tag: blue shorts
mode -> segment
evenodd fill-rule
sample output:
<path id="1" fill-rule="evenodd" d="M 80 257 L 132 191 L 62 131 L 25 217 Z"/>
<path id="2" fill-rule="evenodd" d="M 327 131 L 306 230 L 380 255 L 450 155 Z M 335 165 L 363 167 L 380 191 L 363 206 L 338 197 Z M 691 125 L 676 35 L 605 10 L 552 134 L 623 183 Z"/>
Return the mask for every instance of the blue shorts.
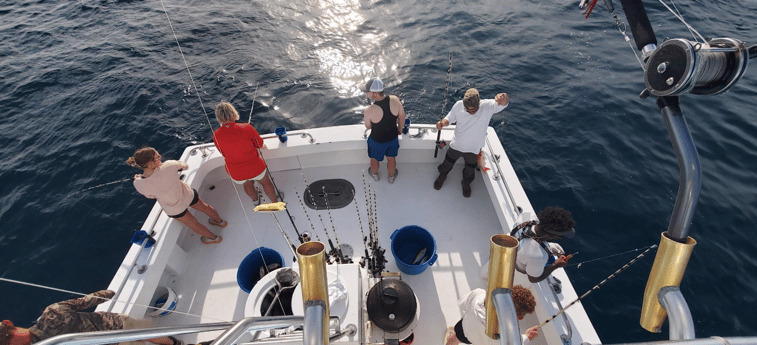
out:
<path id="1" fill-rule="evenodd" d="M 396 157 L 398 153 L 399 145 L 398 137 L 393 140 L 385 143 L 378 143 L 369 137 L 367 141 L 368 145 L 368 156 L 380 162 L 384 159 L 384 156 L 391 157 Z"/>

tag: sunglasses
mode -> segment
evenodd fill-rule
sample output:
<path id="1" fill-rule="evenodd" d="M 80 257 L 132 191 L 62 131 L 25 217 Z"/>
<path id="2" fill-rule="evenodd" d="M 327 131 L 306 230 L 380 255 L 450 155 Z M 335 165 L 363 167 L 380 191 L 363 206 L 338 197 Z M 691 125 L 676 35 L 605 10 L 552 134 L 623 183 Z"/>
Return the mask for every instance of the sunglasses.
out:
<path id="1" fill-rule="evenodd" d="M 465 108 L 466 112 L 467 112 L 471 114 L 475 113 L 479 109 L 478 107 L 474 107 L 470 108 L 467 107 Z"/>

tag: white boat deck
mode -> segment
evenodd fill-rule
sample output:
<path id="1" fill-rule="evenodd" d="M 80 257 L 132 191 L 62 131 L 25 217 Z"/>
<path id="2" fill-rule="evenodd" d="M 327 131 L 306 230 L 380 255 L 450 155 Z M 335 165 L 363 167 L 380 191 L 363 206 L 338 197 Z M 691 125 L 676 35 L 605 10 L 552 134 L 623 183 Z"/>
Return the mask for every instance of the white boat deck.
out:
<path id="1" fill-rule="evenodd" d="M 486 288 L 486 282 L 479 274 L 481 266 L 488 261 L 490 236 L 507 231 L 516 220 L 507 211 L 512 209 L 501 183 L 493 183 L 491 171 L 477 174 L 471 198 L 463 198 L 461 184 L 461 160 L 450 174 L 443 188 L 437 192 L 431 185 L 438 174 L 436 167 L 444 156 L 444 150 L 433 160 L 433 139 L 430 134 L 416 140 L 403 137 L 398 163 L 399 175 L 394 184 L 387 184 L 385 162 L 380 169 L 381 181 L 375 182 L 367 175 L 368 163 L 362 139 L 358 137 L 347 143 L 337 143 L 343 150 L 323 150 L 286 156 L 287 144 L 295 148 L 297 138 L 284 145 L 278 156 L 274 149 L 283 146 L 274 139 L 265 141 L 271 150 L 266 154 L 276 185 L 285 195 L 284 199 L 300 233 L 307 232 L 328 246 L 324 224 L 334 244 L 349 244 L 354 250 L 353 260 L 357 264 L 365 251 L 355 204 L 359 207 L 363 231 L 369 234 L 363 181 L 377 194 L 377 218 L 379 242 L 386 251 L 386 271 L 400 272 L 391 251 L 391 233 L 404 226 L 416 225 L 427 229 L 436 239 L 438 260 L 419 275 L 402 274 L 402 278 L 414 291 L 420 303 L 420 321 L 414 329 L 416 345 L 442 344 L 446 327 L 454 325 L 462 316 L 456 301 L 475 288 Z M 157 241 L 173 239 L 178 246 L 167 254 L 141 252 L 139 261 L 152 262 L 151 266 L 166 267 L 159 277 L 155 271 L 125 285 L 130 298 L 144 302 L 158 284 L 171 287 L 179 297 L 175 313 L 154 319 L 156 326 L 242 320 L 245 316 L 245 306 L 249 295 L 237 285 L 237 270 L 242 260 L 255 248 L 268 247 L 281 253 L 286 267 L 296 267 L 292 253 L 271 214 L 254 212 L 252 203 L 241 186 L 231 182 L 222 165 L 216 162 L 187 172 L 187 179 L 205 201 L 216 208 L 229 225 L 223 229 L 208 225 L 210 230 L 224 236 L 222 244 L 202 245 L 197 234 L 162 215 L 156 221 Z M 303 174 L 309 184 L 324 179 L 347 179 L 355 188 L 355 200 L 344 208 L 318 211 L 306 207 L 310 223 L 297 196 L 304 197 L 305 185 Z M 598 339 L 580 303 L 571 308 L 570 315 L 574 338 L 598 344 Z M 529 315 L 519 324 L 522 331 L 546 319 L 559 309 L 552 303 L 542 301 L 548 297 L 537 297 L 537 315 Z M 553 328 L 564 327 L 559 317 L 532 344 L 559 344 L 559 339 Z M 515 198 L 526 214 L 533 212 L 520 183 L 509 185 Z M 295 246 L 300 242 L 285 211 L 276 213 L 279 222 Z M 221 331 L 178 337 L 188 343 L 213 340 Z M 146 308 L 116 304 L 115 310 L 141 318 Z M 563 306 L 576 298 L 571 284 L 563 284 L 562 300 Z M 506 179 L 517 179 L 503 152 L 502 168 Z M 542 283 L 529 287 L 536 294 L 545 295 L 549 285 Z M 122 266 L 110 286 L 114 291 L 126 273 Z M 553 274 L 565 283 L 569 281 L 562 269 Z M 203 223 L 207 223 L 207 216 L 194 210 L 193 214 Z M 136 253 L 133 249 L 124 261 L 124 267 Z M 348 131 L 363 133 L 357 126 L 347 126 Z M 147 223 L 160 212 L 153 210 Z M 503 150 L 496 140 L 494 150 Z M 524 278 L 516 273 L 516 284 Z M 215 153 L 205 160 L 217 159 Z M 509 217 L 506 225 L 500 220 Z M 342 338 L 344 342 L 359 341 Z M 195 174 L 203 179 L 196 182 Z M 333 233 L 331 219 L 337 235 Z"/>

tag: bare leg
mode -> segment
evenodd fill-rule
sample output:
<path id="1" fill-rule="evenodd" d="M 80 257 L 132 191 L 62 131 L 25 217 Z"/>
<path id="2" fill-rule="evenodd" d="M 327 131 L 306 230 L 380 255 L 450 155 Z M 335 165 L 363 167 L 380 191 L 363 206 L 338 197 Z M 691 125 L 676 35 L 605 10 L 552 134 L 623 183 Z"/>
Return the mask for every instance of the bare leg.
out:
<path id="1" fill-rule="evenodd" d="M 379 163 L 377 159 L 371 158 L 371 162 L 370 165 L 371 169 L 371 173 L 374 175 L 378 174 L 379 167 Z M 392 171 L 393 173 L 393 170 Z"/>
<path id="2" fill-rule="evenodd" d="M 214 240 L 218 237 L 214 234 L 206 227 L 202 224 L 198 222 L 196 218 L 188 211 L 185 215 L 179 218 L 175 219 L 186 225 L 196 233 L 200 235 Z"/>
<path id="3" fill-rule="evenodd" d="M 258 200 L 258 196 L 257 192 L 255 188 L 254 181 L 250 180 L 249 180 L 244 183 L 244 189 L 246 194 L 251 197 L 253 201 L 257 201 Z"/>
<path id="4" fill-rule="evenodd" d="M 210 217 L 214 222 L 219 223 L 219 224 L 223 222 L 218 213 L 213 207 L 206 203 L 201 199 L 199 199 L 199 201 L 190 207 L 192 207 L 204 213 Z"/>
<path id="5" fill-rule="evenodd" d="M 461 343 L 459 339 L 456 336 L 453 325 L 447 328 L 447 336 L 445 339 L 445 345 L 457 345 Z"/>
<path id="6" fill-rule="evenodd" d="M 260 180 L 259 181 L 263 187 L 264 191 L 272 203 L 278 202 L 277 193 L 270 177 L 270 171 L 267 171 L 264 177 Z"/>
<path id="7" fill-rule="evenodd" d="M 396 157 L 387 157 L 387 162 L 388 176 L 394 176 L 396 165 Z"/>

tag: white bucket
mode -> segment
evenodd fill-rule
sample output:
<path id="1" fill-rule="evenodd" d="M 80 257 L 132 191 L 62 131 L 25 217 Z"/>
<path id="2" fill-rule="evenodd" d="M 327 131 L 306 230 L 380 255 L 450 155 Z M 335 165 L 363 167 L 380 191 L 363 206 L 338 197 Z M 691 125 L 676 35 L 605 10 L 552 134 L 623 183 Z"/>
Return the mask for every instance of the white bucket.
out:
<path id="1" fill-rule="evenodd" d="M 171 314 L 173 310 L 175 310 L 177 302 L 177 296 L 173 290 L 169 288 L 163 286 L 159 286 L 156 290 L 155 294 L 151 300 L 150 306 L 155 308 L 150 308 L 147 313 L 149 316 L 156 317 L 160 317 L 165 316 Z"/>

